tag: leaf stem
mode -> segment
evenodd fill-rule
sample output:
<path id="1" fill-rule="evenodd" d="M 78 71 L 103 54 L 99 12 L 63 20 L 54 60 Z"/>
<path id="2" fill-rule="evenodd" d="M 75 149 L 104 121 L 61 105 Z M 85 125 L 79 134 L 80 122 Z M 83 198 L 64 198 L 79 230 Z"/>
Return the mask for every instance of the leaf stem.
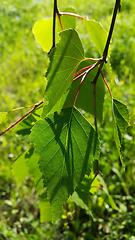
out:
<path id="1" fill-rule="evenodd" d="M 77 91 L 77 93 L 75 97 L 75 99 L 73 105 L 74 107 L 76 102 L 80 89 L 82 84 L 87 74 L 86 72 L 85 72 L 80 83 L 79 87 Z"/>
<path id="2" fill-rule="evenodd" d="M 59 22 L 62 30 L 64 30 L 61 19 L 60 14 L 58 14 Z"/>
<path id="3" fill-rule="evenodd" d="M 111 97 L 111 99 L 113 99 L 111 91 L 107 82 L 103 74 L 102 69 L 100 69 L 101 75 L 107 87 Z"/>
<path id="4" fill-rule="evenodd" d="M 0 137 L 2 135 L 12 128 L 16 125 L 31 113 L 39 106 L 45 101 L 43 100 L 38 103 L 36 103 L 34 107 L 28 112 L 18 120 L 14 123 L 11 125 L 6 129 L 2 132 L 0 133 Z"/>
<path id="5" fill-rule="evenodd" d="M 89 69 L 78 76 L 73 79 L 73 82 L 77 80 L 77 79 L 81 77 L 88 71 L 89 72 L 96 67 L 99 63 L 100 62 L 96 62 L 95 64 L 88 66 L 84 68 L 83 68 L 76 73 L 75 76 L 79 74 L 81 72 L 87 69 Z"/>
<path id="6" fill-rule="evenodd" d="M 92 65 L 85 67 L 80 70 L 77 72 L 76 73 L 74 76 L 75 77 L 80 73 L 85 70 L 89 69 Z"/>
<path id="7" fill-rule="evenodd" d="M 102 60 L 102 58 L 96 58 L 98 59 L 90 58 L 84 58 L 87 60 L 96 61 L 96 62 L 100 60 Z"/>
<path id="8" fill-rule="evenodd" d="M 100 63 L 98 62 L 96 63 L 91 66 L 89 66 L 88 70 L 87 70 L 72 80 L 74 81 L 81 77 L 82 76 L 83 76 L 78 89 L 77 92 L 74 102 L 73 106 L 75 106 L 76 101 L 81 87 L 84 80 L 88 73 L 93 69 Z"/>
<path id="9" fill-rule="evenodd" d="M 87 21 L 87 18 L 86 18 L 74 13 L 64 12 L 59 12 L 60 15 L 66 15 L 75 17 L 80 18 Z"/>

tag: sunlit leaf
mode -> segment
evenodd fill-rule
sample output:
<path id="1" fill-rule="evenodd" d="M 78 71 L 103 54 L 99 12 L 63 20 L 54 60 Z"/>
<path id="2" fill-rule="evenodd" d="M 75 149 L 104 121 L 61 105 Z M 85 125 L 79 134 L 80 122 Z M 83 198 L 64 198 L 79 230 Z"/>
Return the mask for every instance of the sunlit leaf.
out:
<path id="1" fill-rule="evenodd" d="M 49 52 L 52 46 L 53 40 L 53 18 L 48 18 L 46 19 L 41 19 L 36 22 L 33 27 L 32 31 L 34 35 L 37 42 L 42 46 L 43 50 Z M 75 17 L 69 16 L 64 16 L 66 15 L 62 16 L 61 15 L 61 20 L 64 31 L 65 30 L 69 28 L 75 29 L 76 27 L 76 21 Z M 58 16 L 56 18 L 56 29 L 55 40 L 56 44 L 58 42 L 60 38 L 58 34 L 61 30 L 62 31 L 59 21 Z M 71 8 L 67 8 L 66 10 L 65 8 L 65 12 L 68 12 L 77 13 L 75 9 Z"/>
<path id="2" fill-rule="evenodd" d="M 52 46 L 53 38 L 53 18 L 50 18 L 46 19 L 42 19 L 37 21 L 34 26 L 32 32 L 33 30 L 33 33 L 37 42 L 42 46 L 43 50 L 49 52 Z M 56 42 L 58 42 L 59 38 L 58 34 L 56 32 L 55 36 L 56 38 Z"/>
<path id="3" fill-rule="evenodd" d="M 39 205 L 40 211 L 40 221 L 42 222 L 51 221 L 52 219 L 51 208 L 49 200 L 47 198 L 47 194 L 46 192 L 44 193 L 40 196 L 40 201 Z"/>
<path id="4" fill-rule="evenodd" d="M 26 156 L 28 152 L 27 151 L 25 152 L 19 156 L 17 158 L 13 164 L 12 167 L 13 172 L 15 176 L 16 180 L 19 185 L 20 182 L 24 182 L 25 178 L 26 177 L 30 175 L 29 173 L 29 169 L 27 165 L 27 162 L 28 158 L 27 160 Z"/>
<path id="5" fill-rule="evenodd" d="M 102 57 L 103 53 L 107 38 L 107 33 L 106 31 L 101 24 L 101 23 L 98 22 L 94 20 L 87 20 L 89 21 L 84 21 L 84 22 L 86 29 L 92 40 L 95 44 L 98 51 L 101 57 Z"/>
<path id="6" fill-rule="evenodd" d="M 45 93 L 45 104 L 43 110 L 42 117 L 45 117 L 51 110 L 60 99 L 65 92 L 67 91 L 71 84 L 75 73 L 77 69 L 80 62 L 84 60 L 84 52 L 83 47 L 77 32 L 73 29 L 69 29 L 60 33 L 61 40 L 59 42 L 50 54 L 50 64 L 46 75 L 48 82 Z"/>
<path id="7" fill-rule="evenodd" d="M 68 108 L 63 110 L 60 116 L 56 111 L 54 114 L 50 114 L 48 118 L 38 121 L 32 129 L 31 138 L 31 142 L 35 144 L 35 152 L 41 157 L 39 161 L 40 170 L 42 174 L 44 185 L 47 189 L 52 209 L 53 222 L 60 217 L 62 208 L 68 198 L 74 191 L 77 185 L 81 182 L 84 175 L 90 173 L 92 166 L 92 162 L 94 158 L 99 159 L 99 142 L 97 136 L 97 134 L 86 119 L 85 119 L 77 109 L 73 108 Z"/>

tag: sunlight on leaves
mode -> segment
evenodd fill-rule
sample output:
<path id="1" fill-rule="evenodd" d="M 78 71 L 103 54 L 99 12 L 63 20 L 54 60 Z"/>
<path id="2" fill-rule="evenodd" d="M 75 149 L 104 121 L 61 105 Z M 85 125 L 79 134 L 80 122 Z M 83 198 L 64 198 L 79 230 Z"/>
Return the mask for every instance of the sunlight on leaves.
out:
<path id="1" fill-rule="evenodd" d="M 53 40 L 53 18 L 47 18 L 45 19 L 41 19 L 36 22 L 33 27 L 32 31 L 35 37 L 35 40 L 42 46 L 43 50 L 49 52 L 52 46 Z M 61 20 L 64 31 L 65 30 L 69 28 L 75 29 L 76 27 L 76 18 L 71 16 L 67 16 L 63 15 L 65 16 L 61 16 Z M 56 16 L 56 25 L 55 38 L 56 44 L 60 39 L 60 38 L 58 34 L 61 30 L 62 31 L 59 21 L 58 16 Z M 75 9 L 72 8 L 68 8 L 64 10 L 64 12 L 68 12 L 77 13 Z"/>
<path id="2" fill-rule="evenodd" d="M 79 64 L 84 60 L 84 52 L 82 44 L 77 32 L 73 29 L 69 29 L 60 33 L 61 40 L 59 42 L 49 55 L 50 59 L 50 64 L 46 75 L 48 82 L 45 93 L 45 104 L 43 109 L 42 118 L 46 116 L 60 99 L 64 93 L 68 90 L 72 82 L 74 76 Z"/>
<path id="3" fill-rule="evenodd" d="M 84 26 L 85 24 L 86 29 L 92 40 L 95 44 L 98 51 L 101 57 L 102 57 L 103 53 L 103 52 L 107 38 L 107 33 L 106 31 L 101 24 L 101 23 L 98 22 L 94 20 L 87 20 L 89 21 L 84 21 Z"/>

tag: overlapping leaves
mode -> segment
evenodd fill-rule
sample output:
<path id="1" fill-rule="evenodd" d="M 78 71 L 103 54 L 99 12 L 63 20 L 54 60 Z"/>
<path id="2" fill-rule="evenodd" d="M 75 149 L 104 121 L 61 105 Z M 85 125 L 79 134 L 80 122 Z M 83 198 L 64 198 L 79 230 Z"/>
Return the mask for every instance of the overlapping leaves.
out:
<path id="1" fill-rule="evenodd" d="M 78 110 L 74 108 L 66 108 L 68 109 L 63 109 L 61 115 L 58 115 L 56 111 L 54 114 L 50 114 L 48 118 L 38 121 L 35 125 L 32 130 L 31 138 L 31 142 L 35 144 L 35 151 L 40 157 L 39 163 L 40 169 L 45 187 L 47 187 L 48 195 L 52 208 L 53 221 L 60 217 L 62 207 L 65 203 L 68 198 L 74 191 L 76 187 L 81 181 L 84 175 L 85 174 L 89 174 L 92 167 L 92 162 L 94 158 L 99 159 L 99 143 L 98 139 L 97 134 L 91 126 Z"/>
<path id="2" fill-rule="evenodd" d="M 47 87 L 45 93 L 45 105 L 43 109 L 42 117 L 45 117 L 51 110 L 55 105 L 61 98 L 63 94 L 67 91 L 71 84 L 74 76 L 79 64 L 84 60 L 84 52 L 83 47 L 77 32 L 72 29 L 68 29 L 70 30 L 62 31 L 60 34 L 61 39 L 54 49 L 52 51 L 50 54 L 50 64 L 46 75 L 48 82 Z"/>
<path id="3" fill-rule="evenodd" d="M 52 46 L 53 36 L 53 18 L 44 18 L 46 19 L 41 19 L 36 22 L 33 27 L 32 31 L 35 37 L 35 40 L 42 46 L 43 50 L 49 52 Z M 71 16 L 61 16 L 61 20 L 62 24 L 64 30 L 70 28 L 75 29 L 76 27 L 76 18 L 75 18 Z M 59 21 L 58 16 L 56 16 L 56 24 L 55 35 L 55 39 L 56 43 L 60 40 L 60 36 L 57 34 L 62 30 Z M 70 12 L 77 13 L 75 9 L 71 8 L 67 8 L 66 10 L 65 8 L 65 12 Z"/>

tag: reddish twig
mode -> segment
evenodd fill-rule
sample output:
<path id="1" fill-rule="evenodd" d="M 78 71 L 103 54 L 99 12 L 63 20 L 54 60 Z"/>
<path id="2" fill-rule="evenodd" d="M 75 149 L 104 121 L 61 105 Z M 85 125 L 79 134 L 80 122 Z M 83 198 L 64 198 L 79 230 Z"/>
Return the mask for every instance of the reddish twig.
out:
<path id="1" fill-rule="evenodd" d="M 76 73 L 74 76 L 75 77 L 80 73 L 85 70 L 90 69 L 88 68 L 93 67 L 91 66 L 93 65 L 89 66 L 83 68 L 77 72 Z"/>
<path id="2" fill-rule="evenodd" d="M 86 18 L 74 13 L 64 12 L 59 12 L 60 15 L 66 15 L 75 17 L 80 18 L 84 20 L 87 20 L 87 18 Z"/>
<path id="3" fill-rule="evenodd" d="M 61 19 L 60 14 L 58 14 L 58 17 L 60 25 L 62 30 L 64 30 Z"/>
<path id="4" fill-rule="evenodd" d="M 107 87 L 111 97 L 111 99 L 113 99 L 111 91 L 107 82 L 104 76 L 101 68 L 100 69 L 101 75 L 103 79 L 103 80 L 105 83 Z"/>
<path id="5" fill-rule="evenodd" d="M 81 72 L 87 69 L 89 69 L 78 76 L 73 79 L 73 83 L 75 81 L 84 75 L 85 75 L 85 73 L 89 72 L 96 67 L 99 63 L 99 61 L 94 64 L 90 66 L 88 66 L 78 71 L 75 75 L 75 76 L 79 74 Z"/>
<path id="6" fill-rule="evenodd" d="M 2 135 L 12 128 L 16 125 L 31 113 L 39 106 L 45 101 L 43 100 L 38 103 L 28 112 L 22 117 L 10 126 L 2 132 L 0 133 L 0 137 Z"/>
<path id="7" fill-rule="evenodd" d="M 88 70 L 87 70 L 83 73 L 79 75 L 79 76 L 74 79 L 72 80 L 74 81 L 78 79 L 79 77 L 80 79 L 80 76 L 83 76 L 78 89 L 74 102 L 73 106 L 75 106 L 76 101 L 81 87 L 84 80 L 88 73 L 97 66 L 99 62 L 98 62 L 94 64 L 90 67 L 89 68 Z"/>

